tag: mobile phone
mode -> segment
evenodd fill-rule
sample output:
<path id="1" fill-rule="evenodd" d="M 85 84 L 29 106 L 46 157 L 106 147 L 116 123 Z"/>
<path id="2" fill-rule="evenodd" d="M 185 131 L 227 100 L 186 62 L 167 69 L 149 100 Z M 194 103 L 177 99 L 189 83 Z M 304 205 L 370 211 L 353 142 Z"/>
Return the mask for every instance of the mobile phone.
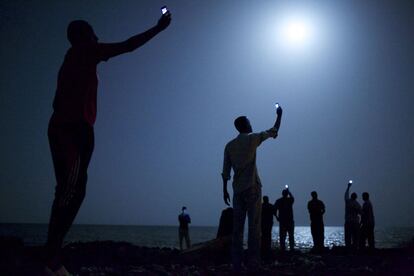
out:
<path id="1" fill-rule="evenodd" d="M 279 103 L 276 103 L 275 106 L 276 109 L 280 108 L 279 107 Z"/>
<path id="2" fill-rule="evenodd" d="M 288 189 L 290 187 L 287 185 L 285 185 L 285 188 Z"/>
<path id="3" fill-rule="evenodd" d="M 353 180 L 349 180 L 348 184 L 349 182 L 349 184 L 353 184 Z"/>
<path id="4" fill-rule="evenodd" d="M 168 11 L 167 6 L 163 6 L 162 8 L 161 6 L 161 12 L 163 15 L 167 13 Z"/>

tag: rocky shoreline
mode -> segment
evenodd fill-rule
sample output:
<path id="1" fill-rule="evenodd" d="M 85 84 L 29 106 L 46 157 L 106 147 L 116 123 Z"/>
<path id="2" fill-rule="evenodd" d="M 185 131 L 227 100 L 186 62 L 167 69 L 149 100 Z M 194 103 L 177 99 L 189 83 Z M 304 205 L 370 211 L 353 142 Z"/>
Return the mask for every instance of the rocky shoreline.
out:
<path id="1" fill-rule="evenodd" d="M 228 250 L 214 250 L 210 247 L 201 246 L 196 250 L 181 252 L 177 249 L 140 247 L 124 242 L 99 241 L 84 243 L 72 243 L 65 246 L 62 256 L 66 267 L 74 275 L 88 276 L 103 275 L 231 275 L 230 256 Z M 336 247 L 327 250 L 321 254 L 314 254 L 309 251 L 299 251 L 282 253 L 274 250 L 270 261 L 263 265 L 254 275 L 359 275 L 414 275 L 414 245 L 409 245 L 405 247 L 362 252 L 352 254 L 347 252 L 344 247 Z M 22 241 L 17 238 L 0 238 L 0 275 L 36 275 L 42 271 L 42 247 L 25 246 Z M 248 275 L 246 270 L 243 275 Z"/>

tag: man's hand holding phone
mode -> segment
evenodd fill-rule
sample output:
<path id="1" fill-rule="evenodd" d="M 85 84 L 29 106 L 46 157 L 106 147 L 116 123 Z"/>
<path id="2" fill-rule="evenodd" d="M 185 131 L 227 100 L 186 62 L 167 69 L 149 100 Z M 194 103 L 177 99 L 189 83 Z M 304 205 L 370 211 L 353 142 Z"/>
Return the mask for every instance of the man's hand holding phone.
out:
<path id="1" fill-rule="evenodd" d="M 272 130 L 276 130 L 275 131 L 274 135 L 270 135 L 274 138 L 276 138 L 278 136 L 278 132 L 280 127 L 282 111 L 281 105 L 280 107 L 279 103 L 276 103 L 275 105 L 277 116 L 274 126 L 272 129 Z"/>
<path id="2" fill-rule="evenodd" d="M 276 112 L 278 116 L 281 116 L 283 112 L 282 108 L 281 107 L 279 104 L 276 104 Z"/>
<path id="3" fill-rule="evenodd" d="M 171 21 L 171 14 L 167 7 L 165 6 L 164 5 L 161 9 L 161 11 L 162 15 L 158 21 L 157 26 L 160 30 L 161 31 L 167 28 L 169 25 Z"/>

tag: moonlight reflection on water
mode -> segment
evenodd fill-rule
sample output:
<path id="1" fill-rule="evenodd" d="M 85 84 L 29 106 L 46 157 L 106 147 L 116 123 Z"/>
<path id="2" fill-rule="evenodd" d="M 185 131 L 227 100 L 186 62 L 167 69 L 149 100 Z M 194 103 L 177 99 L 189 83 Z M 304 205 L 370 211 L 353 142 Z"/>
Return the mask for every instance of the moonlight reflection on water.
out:
<path id="1" fill-rule="evenodd" d="M 335 227 L 325 226 L 325 241 L 324 243 L 326 247 L 331 247 L 335 245 L 337 246 L 344 245 L 344 236 L 343 227 Z M 301 226 L 297 226 L 294 233 L 295 239 L 295 246 L 299 248 L 303 248 L 305 249 L 313 247 L 313 242 L 311 234 L 310 227 Z M 279 247 L 279 226 L 274 226 L 272 230 L 272 239 L 273 247 Z"/>

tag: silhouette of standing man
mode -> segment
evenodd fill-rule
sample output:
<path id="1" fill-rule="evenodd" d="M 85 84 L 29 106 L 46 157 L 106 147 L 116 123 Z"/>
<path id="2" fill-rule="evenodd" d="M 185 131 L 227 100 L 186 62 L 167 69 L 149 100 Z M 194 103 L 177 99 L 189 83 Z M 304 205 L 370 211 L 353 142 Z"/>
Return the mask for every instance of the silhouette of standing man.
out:
<path id="1" fill-rule="evenodd" d="M 366 244 L 366 240 L 368 242 L 369 249 L 374 249 L 375 247 L 374 229 L 375 225 L 375 221 L 372 204 L 369 198 L 369 194 L 365 191 L 362 195 L 362 197 L 364 201 L 362 208 L 361 223 L 361 228 L 360 233 L 361 231 L 360 246 L 361 248 L 365 248 Z"/>
<path id="2" fill-rule="evenodd" d="M 361 212 L 361 207 L 357 200 L 357 193 L 352 193 L 350 199 L 349 194 L 350 187 L 352 186 L 352 182 L 350 181 L 346 190 L 345 195 L 345 234 L 345 246 L 349 249 L 351 248 L 355 250 L 358 247 L 359 237 L 360 220 L 359 216 Z"/>
<path id="3" fill-rule="evenodd" d="M 191 247 L 190 239 L 189 234 L 189 226 L 187 226 L 191 223 L 191 219 L 189 215 L 186 211 L 187 208 L 184 206 L 183 205 L 181 214 L 178 216 L 179 224 L 179 240 L 180 250 L 183 250 L 183 246 L 182 245 L 183 239 L 185 239 L 187 249 Z"/>
<path id="4" fill-rule="evenodd" d="M 274 213 L 274 207 L 273 205 L 269 203 L 269 199 L 268 196 L 263 196 L 262 211 L 261 229 L 262 231 L 262 239 L 261 243 L 262 255 L 264 259 L 268 259 L 270 256 L 271 249 L 272 235 L 273 219 Z"/>
<path id="5" fill-rule="evenodd" d="M 277 200 L 274 205 L 275 211 L 275 215 L 279 223 L 279 231 L 280 247 L 283 252 L 286 248 L 285 242 L 287 234 L 289 235 L 289 246 L 291 251 L 294 250 L 294 227 L 293 210 L 294 198 L 288 188 L 287 188 L 282 191 L 282 197 Z"/>
<path id="6" fill-rule="evenodd" d="M 282 109 L 279 105 L 277 109 L 277 118 L 273 128 L 263 132 L 257 133 L 252 133 L 252 128 L 249 120 L 244 116 L 239 117 L 233 122 L 240 134 L 226 145 L 224 152 L 224 158 L 222 175 L 223 183 L 223 195 L 225 204 L 229 205 L 230 200 L 230 196 L 227 190 L 227 183 L 230 178 L 231 168 L 234 172 L 233 183 L 233 230 L 232 253 L 233 271 L 238 274 L 241 270 L 241 266 L 243 250 L 243 244 L 244 226 L 247 212 L 248 220 L 248 232 L 249 270 L 253 271 L 259 267 L 260 263 L 261 205 L 261 184 L 256 165 L 256 149 L 262 142 L 270 137 L 276 138 L 280 125 L 282 113 Z"/>
<path id="7" fill-rule="evenodd" d="M 324 228 L 323 215 L 325 212 L 325 206 L 322 201 L 318 199 L 318 195 L 316 191 L 311 192 L 312 199 L 308 203 L 308 210 L 310 215 L 311 225 L 311 232 L 313 240 L 315 250 L 322 250 L 324 247 Z"/>
<path id="8" fill-rule="evenodd" d="M 97 94 L 98 80 L 96 70 L 98 64 L 111 58 L 134 50 L 143 45 L 170 25 L 171 18 L 169 13 L 163 15 L 155 26 L 140 34 L 134 36 L 125 41 L 117 43 L 98 43 L 98 39 L 92 27 L 88 22 L 81 20 L 72 21 L 67 27 L 67 37 L 71 45 L 66 54 L 58 74 L 57 88 L 53 104 L 54 111 L 49 122 L 48 135 L 57 184 L 55 190 L 55 197 L 53 202 L 46 245 L 47 257 L 47 263 L 46 272 L 61 275 L 68 275 L 67 271 L 59 259 L 59 253 L 65 236 L 74 221 L 85 195 L 87 179 L 87 170 L 94 147 L 94 131 L 93 127 L 96 118 L 97 104 Z"/>

